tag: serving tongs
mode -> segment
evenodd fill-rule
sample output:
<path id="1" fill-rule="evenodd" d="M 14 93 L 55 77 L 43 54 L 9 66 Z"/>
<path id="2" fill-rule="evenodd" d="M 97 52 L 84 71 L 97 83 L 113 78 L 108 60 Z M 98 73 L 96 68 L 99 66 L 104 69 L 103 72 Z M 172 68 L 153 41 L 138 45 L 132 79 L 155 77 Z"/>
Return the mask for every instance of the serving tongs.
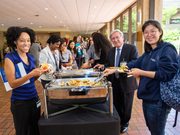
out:
<path id="1" fill-rule="evenodd" d="M 93 85 L 91 86 L 93 86 L 101 81 L 105 76 L 103 73 L 101 76 L 95 79 Z"/>

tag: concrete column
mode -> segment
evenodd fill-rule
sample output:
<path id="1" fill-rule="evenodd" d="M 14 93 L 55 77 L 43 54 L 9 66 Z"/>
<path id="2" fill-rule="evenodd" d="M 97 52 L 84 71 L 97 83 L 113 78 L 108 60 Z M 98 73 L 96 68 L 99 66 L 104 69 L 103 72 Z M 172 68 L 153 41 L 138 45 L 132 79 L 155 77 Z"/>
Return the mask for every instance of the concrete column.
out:
<path id="1" fill-rule="evenodd" d="M 2 60 L 3 58 L 3 46 L 5 41 L 4 40 L 4 33 L 2 32 L 0 32 L 0 44 L 1 56 Z"/>
<path id="2" fill-rule="evenodd" d="M 128 12 L 128 20 L 129 18 L 128 23 L 128 35 L 129 43 L 131 43 L 132 39 L 132 35 L 131 37 L 132 33 L 132 16 L 131 18 L 132 14 L 132 8 L 130 8 Z"/>
<path id="3" fill-rule="evenodd" d="M 137 0 L 137 20 L 140 22 L 137 22 L 136 31 L 137 31 L 136 46 L 138 50 L 139 55 L 141 56 L 144 52 L 144 40 L 142 30 L 142 26 L 145 21 L 149 19 L 149 0 Z"/>
<path id="4" fill-rule="evenodd" d="M 163 4 L 163 0 L 155 0 L 155 6 L 154 19 L 160 22 L 161 24 L 162 20 L 162 14 Z"/>

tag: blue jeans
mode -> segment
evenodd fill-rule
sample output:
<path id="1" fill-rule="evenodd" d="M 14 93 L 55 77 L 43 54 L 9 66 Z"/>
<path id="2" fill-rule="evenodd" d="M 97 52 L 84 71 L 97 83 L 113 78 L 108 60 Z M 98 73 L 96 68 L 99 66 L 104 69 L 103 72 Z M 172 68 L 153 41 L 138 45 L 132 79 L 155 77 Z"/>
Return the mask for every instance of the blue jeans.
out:
<path id="1" fill-rule="evenodd" d="M 143 101 L 143 109 L 144 115 L 146 122 L 146 124 L 149 129 L 151 133 L 151 135 L 165 135 L 165 127 L 168 115 L 170 112 L 171 108 L 163 102 L 162 101 L 158 102 L 147 102 Z"/>

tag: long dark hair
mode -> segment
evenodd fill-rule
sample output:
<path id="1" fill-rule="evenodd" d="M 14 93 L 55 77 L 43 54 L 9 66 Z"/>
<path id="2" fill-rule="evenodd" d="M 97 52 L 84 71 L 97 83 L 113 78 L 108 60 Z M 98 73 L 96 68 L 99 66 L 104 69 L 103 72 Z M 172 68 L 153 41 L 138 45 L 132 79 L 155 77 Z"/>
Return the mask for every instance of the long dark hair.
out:
<path id="1" fill-rule="evenodd" d="M 77 36 L 74 36 L 73 40 L 75 43 L 76 45 L 77 43 Z"/>
<path id="2" fill-rule="evenodd" d="M 34 43 L 36 38 L 35 37 L 35 32 L 31 29 L 27 27 L 23 27 L 23 28 L 16 26 L 11 26 L 13 27 L 9 27 L 7 31 L 6 38 L 8 46 L 12 47 L 13 51 L 14 50 L 17 48 L 15 42 L 13 41 L 17 41 L 20 36 L 22 32 L 25 32 L 30 36 L 31 44 Z"/>
<path id="3" fill-rule="evenodd" d="M 63 38 L 60 38 L 60 43 L 61 41 L 59 48 L 60 54 L 63 60 L 64 60 L 64 57 L 62 55 L 61 47 L 64 42 L 65 42 L 67 41 Z"/>
<path id="4" fill-rule="evenodd" d="M 71 51 L 71 49 L 70 45 L 72 42 L 76 43 L 72 40 L 70 40 L 68 45 L 67 49 Z M 73 49 L 74 53 L 74 54 L 78 54 L 77 53 L 76 45 Z"/>
<path id="5" fill-rule="evenodd" d="M 110 42 L 105 36 L 100 33 L 95 32 L 95 33 L 92 34 L 94 45 L 96 55 L 99 56 L 99 53 L 102 48 L 104 50 L 107 55 L 109 53 L 107 52 L 111 49 L 109 48 L 112 48 L 112 44 Z"/>
<path id="6" fill-rule="evenodd" d="M 157 21 L 153 19 L 150 19 L 144 23 L 142 27 L 142 32 L 144 33 L 145 28 L 149 25 L 153 25 L 154 26 L 161 32 L 162 32 L 162 34 L 160 36 L 158 41 L 157 42 L 157 46 L 159 46 L 162 42 L 163 44 L 162 35 L 163 37 L 163 31 L 160 23 Z M 151 45 L 145 41 L 144 46 L 145 53 L 147 53 L 152 50 Z"/>

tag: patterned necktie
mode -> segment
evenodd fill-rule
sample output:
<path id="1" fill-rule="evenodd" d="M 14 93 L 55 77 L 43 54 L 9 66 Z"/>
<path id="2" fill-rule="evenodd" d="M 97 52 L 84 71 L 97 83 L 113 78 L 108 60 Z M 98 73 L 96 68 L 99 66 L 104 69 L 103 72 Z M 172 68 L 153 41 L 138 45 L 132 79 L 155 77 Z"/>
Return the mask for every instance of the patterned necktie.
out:
<path id="1" fill-rule="evenodd" d="M 118 67 L 120 58 L 120 49 L 118 47 L 117 52 L 116 59 L 116 63 L 115 67 Z M 116 78 L 119 78 L 119 73 L 115 73 Z"/>

